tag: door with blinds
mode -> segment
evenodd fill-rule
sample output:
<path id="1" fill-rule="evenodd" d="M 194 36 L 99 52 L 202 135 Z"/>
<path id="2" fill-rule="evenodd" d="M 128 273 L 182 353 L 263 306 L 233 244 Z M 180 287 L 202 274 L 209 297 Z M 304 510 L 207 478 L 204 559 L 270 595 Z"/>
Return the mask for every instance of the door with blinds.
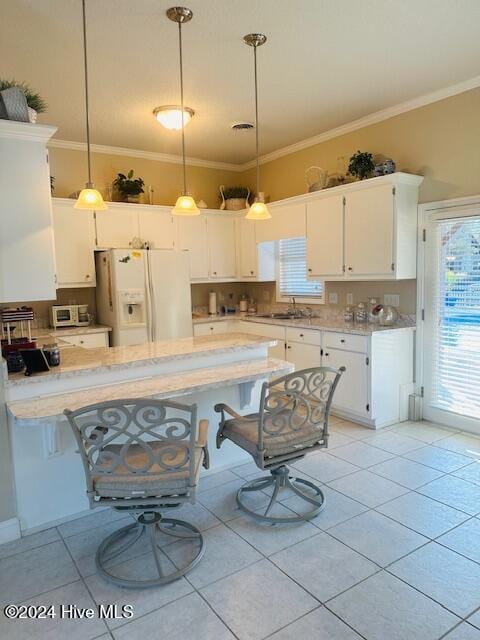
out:
<path id="1" fill-rule="evenodd" d="M 464 207 L 454 207 L 433 212 L 428 216 L 425 239 L 424 292 L 425 319 L 423 333 L 423 377 L 424 395 L 423 412 L 426 419 L 459 428 L 463 428 L 480 433 L 480 206 L 469 210 Z"/>

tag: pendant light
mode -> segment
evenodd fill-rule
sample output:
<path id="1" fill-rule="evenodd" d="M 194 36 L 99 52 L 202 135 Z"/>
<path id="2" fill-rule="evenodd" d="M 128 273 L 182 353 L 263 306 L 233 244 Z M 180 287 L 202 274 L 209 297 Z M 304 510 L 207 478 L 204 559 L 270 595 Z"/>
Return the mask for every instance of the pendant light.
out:
<path id="1" fill-rule="evenodd" d="M 259 199 L 260 186 L 259 167 L 259 149 L 258 116 L 258 92 L 257 69 L 257 48 L 265 43 L 267 38 L 264 34 L 252 33 L 243 37 L 244 43 L 254 48 L 254 72 L 255 94 L 255 121 L 256 143 L 256 179 L 257 197 L 247 213 L 246 218 L 250 220 L 263 220 L 270 219 L 271 215 L 265 203 Z"/>
<path id="2" fill-rule="evenodd" d="M 200 215 L 200 211 L 191 195 L 187 192 L 186 171 L 185 138 L 185 126 L 186 122 L 183 118 L 183 126 L 181 127 L 182 141 L 183 177 L 183 190 L 181 195 L 177 200 L 172 212 L 173 215 L 189 216 Z M 181 113 L 184 114 L 183 75 L 182 38 L 182 24 L 190 21 L 193 16 L 193 12 L 189 9 L 185 7 L 172 7 L 166 11 L 168 18 L 178 24 L 179 40 L 180 85 L 181 95 Z"/>
<path id="3" fill-rule="evenodd" d="M 87 155 L 88 171 L 88 181 L 85 188 L 81 191 L 73 208 L 87 210 L 106 210 L 107 206 L 103 200 L 102 196 L 99 191 L 95 189 L 94 185 L 91 178 L 91 161 L 90 138 L 89 115 L 88 75 L 87 54 L 86 18 L 85 0 L 82 0 L 83 32 L 84 66 L 85 94 L 86 118 Z"/>

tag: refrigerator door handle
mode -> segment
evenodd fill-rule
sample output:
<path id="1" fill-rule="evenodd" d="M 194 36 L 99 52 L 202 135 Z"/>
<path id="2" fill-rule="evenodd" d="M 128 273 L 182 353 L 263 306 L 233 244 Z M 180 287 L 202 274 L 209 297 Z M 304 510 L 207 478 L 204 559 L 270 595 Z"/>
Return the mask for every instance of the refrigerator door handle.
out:
<path id="1" fill-rule="evenodd" d="M 153 341 L 153 320 L 152 315 L 151 292 L 151 284 L 150 269 L 148 253 L 147 252 L 145 263 L 145 281 L 146 303 L 147 325 L 147 337 L 149 341 Z"/>
<path id="2" fill-rule="evenodd" d="M 151 264 L 150 259 L 150 255 L 147 251 L 147 259 L 149 267 L 149 274 L 150 296 L 151 318 L 151 325 L 152 341 L 156 341 L 157 337 L 157 315 L 155 297 L 155 290 L 153 282 Z"/>

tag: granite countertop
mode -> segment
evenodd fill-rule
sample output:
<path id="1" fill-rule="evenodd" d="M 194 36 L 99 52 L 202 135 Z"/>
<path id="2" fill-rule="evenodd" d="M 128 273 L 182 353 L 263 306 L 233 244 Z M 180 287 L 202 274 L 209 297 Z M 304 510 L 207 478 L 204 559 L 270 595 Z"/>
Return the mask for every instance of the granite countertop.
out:
<path id="1" fill-rule="evenodd" d="M 213 316 L 197 314 L 193 315 L 193 324 L 199 324 L 223 321 L 233 319 L 257 323 L 297 328 L 338 332 L 361 335 L 370 335 L 376 332 L 415 328 L 416 325 L 414 320 L 407 316 L 401 316 L 394 326 L 382 326 L 375 324 L 369 324 L 347 323 L 342 318 L 336 317 L 325 318 L 319 317 L 313 317 L 310 321 L 305 318 L 290 319 L 286 320 L 250 315 L 243 313 L 230 314 Z"/>
<path id="2" fill-rule="evenodd" d="M 9 411 L 18 421 L 45 420 L 62 414 L 66 407 L 73 410 L 95 403 L 133 397 L 137 398 L 154 397 L 158 399 L 175 397 L 238 384 L 250 383 L 272 376 L 282 376 L 293 371 L 293 365 L 282 360 L 265 358 L 267 359 L 250 360 L 212 367 L 202 368 L 187 372 L 165 374 L 161 376 L 80 390 L 66 393 L 15 401 L 7 403 Z"/>
<path id="3" fill-rule="evenodd" d="M 272 346 L 276 341 L 269 338 L 239 333 L 230 333 L 217 336 L 190 337 L 178 339 L 166 340 L 138 345 L 84 349 L 80 347 L 73 347 L 62 351 L 60 366 L 53 368 L 46 372 L 27 377 L 22 373 L 15 373 L 8 376 L 7 386 L 30 384 L 45 379 L 53 380 L 76 375 L 83 375 L 95 372 L 148 365 L 169 361 L 187 359 L 197 356 L 221 354 L 243 350 L 252 350 L 261 346 Z"/>
<path id="4" fill-rule="evenodd" d="M 65 327 L 51 328 L 33 329 L 32 332 L 36 337 L 43 339 L 47 337 L 54 339 L 60 339 L 64 336 L 70 336 L 101 333 L 111 332 L 113 328 L 103 325 L 90 325 L 86 326 Z"/>

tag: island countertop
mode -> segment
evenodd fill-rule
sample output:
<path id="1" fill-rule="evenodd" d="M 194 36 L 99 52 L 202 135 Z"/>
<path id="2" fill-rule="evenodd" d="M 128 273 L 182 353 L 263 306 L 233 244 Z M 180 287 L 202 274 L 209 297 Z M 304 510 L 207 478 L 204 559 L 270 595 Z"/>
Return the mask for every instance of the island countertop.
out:
<path id="1" fill-rule="evenodd" d="M 38 381 L 46 382 L 79 375 L 83 376 L 93 372 L 97 373 L 184 360 L 204 356 L 212 356 L 242 351 L 252 351 L 260 347 L 266 347 L 273 346 L 277 341 L 268 338 L 240 333 L 232 333 L 219 335 L 191 337 L 147 343 L 139 345 L 85 349 L 77 347 L 62 350 L 61 357 L 61 365 L 43 373 L 35 374 L 28 378 L 22 373 L 10 374 L 4 384 L 8 387 L 28 385 Z"/>

